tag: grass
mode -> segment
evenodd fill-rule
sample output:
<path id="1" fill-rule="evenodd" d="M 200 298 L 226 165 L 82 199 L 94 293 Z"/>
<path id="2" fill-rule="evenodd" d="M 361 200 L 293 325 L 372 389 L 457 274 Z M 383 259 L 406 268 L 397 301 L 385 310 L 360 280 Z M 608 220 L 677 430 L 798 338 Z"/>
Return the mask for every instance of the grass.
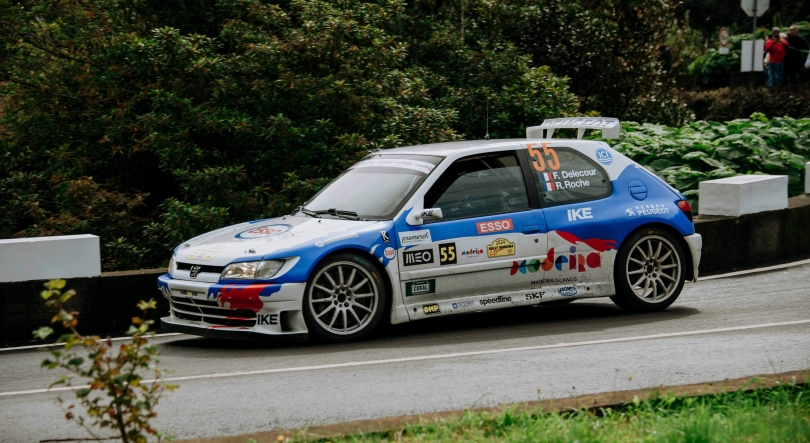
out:
<path id="1" fill-rule="evenodd" d="M 640 401 L 636 399 L 631 403 L 617 408 L 551 413 L 511 410 L 497 414 L 467 411 L 457 418 L 423 423 L 384 433 L 358 434 L 327 439 L 309 440 L 302 436 L 292 437 L 292 441 L 343 443 L 380 442 L 677 442 L 689 443 L 719 442 L 810 442 L 810 384 L 798 385 L 784 385 L 774 388 L 697 397 L 677 397 L 665 394 L 656 399 Z"/>

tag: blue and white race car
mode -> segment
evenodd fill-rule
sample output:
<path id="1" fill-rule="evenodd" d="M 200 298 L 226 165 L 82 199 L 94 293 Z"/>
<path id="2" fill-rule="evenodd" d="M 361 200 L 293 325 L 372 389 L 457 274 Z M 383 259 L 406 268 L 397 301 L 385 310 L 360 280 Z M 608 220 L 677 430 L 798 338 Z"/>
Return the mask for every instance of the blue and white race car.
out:
<path id="1" fill-rule="evenodd" d="M 579 298 L 610 297 L 618 306 L 631 311 L 665 310 L 679 295 L 686 280 L 697 280 L 702 237 L 695 233 L 690 207 L 684 195 L 603 142 L 580 139 L 586 129 L 601 129 L 604 138 L 618 138 L 619 121 L 607 118 L 551 119 L 527 130 L 527 139 L 463 141 L 397 148 L 375 152 L 347 170 L 291 215 L 230 226 L 188 240 L 175 249 L 168 273 L 159 277 L 158 287 L 171 304 L 170 316 L 162 318 L 162 328 L 212 338 L 305 340 L 309 337 L 338 342 L 366 337 L 384 317 L 394 324 L 432 317 L 478 312 L 514 306 L 567 303 Z M 556 128 L 577 128 L 579 139 L 552 139 Z"/>

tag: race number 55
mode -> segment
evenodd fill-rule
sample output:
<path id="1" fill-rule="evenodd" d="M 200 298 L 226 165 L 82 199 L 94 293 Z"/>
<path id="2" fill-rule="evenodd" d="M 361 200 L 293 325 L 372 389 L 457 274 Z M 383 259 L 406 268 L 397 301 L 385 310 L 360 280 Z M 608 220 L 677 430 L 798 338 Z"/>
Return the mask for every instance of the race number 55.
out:
<path id="1" fill-rule="evenodd" d="M 457 259 L 455 247 L 455 243 L 449 243 L 445 244 L 439 244 L 440 260 L 440 265 L 454 264 L 457 263 Z"/>
<path id="2" fill-rule="evenodd" d="M 531 144 L 527 144 L 528 151 L 532 159 L 533 166 L 536 171 L 541 172 L 546 171 L 546 164 L 550 170 L 559 170 L 560 164 L 557 154 L 553 148 L 549 148 L 547 143 L 541 143 L 542 147 L 542 151 L 533 147 L 537 145 L 533 143 Z"/>

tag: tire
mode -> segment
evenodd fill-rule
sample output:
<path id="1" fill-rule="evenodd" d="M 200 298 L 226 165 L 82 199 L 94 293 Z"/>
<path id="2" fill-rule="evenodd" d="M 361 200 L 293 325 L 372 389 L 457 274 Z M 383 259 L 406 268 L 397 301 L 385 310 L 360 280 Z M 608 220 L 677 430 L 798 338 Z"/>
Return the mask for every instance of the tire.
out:
<path id="1" fill-rule="evenodd" d="M 343 253 L 329 257 L 317 265 L 308 280 L 303 303 L 303 313 L 311 337 L 317 340 L 332 342 L 344 342 L 364 338 L 373 331 L 383 316 L 387 303 L 386 287 L 378 269 L 366 259 L 357 255 Z"/>
<path id="2" fill-rule="evenodd" d="M 684 285 L 686 260 L 682 249 L 676 238 L 669 232 L 660 228 L 643 228 L 630 236 L 623 244 L 617 256 L 614 272 L 617 294 L 611 297 L 613 303 L 626 310 L 636 312 L 651 312 L 666 309 L 678 298 Z"/>

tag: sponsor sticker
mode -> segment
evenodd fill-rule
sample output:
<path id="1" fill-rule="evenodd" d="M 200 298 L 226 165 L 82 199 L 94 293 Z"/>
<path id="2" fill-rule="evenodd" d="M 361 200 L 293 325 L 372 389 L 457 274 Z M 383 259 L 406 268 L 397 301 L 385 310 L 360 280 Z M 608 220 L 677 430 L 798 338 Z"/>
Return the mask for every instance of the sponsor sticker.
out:
<path id="1" fill-rule="evenodd" d="M 428 175 L 435 167 L 433 164 L 420 161 L 405 159 L 395 159 L 375 158 L 362 161 L 354 165 L 352 168 L 369 167 L 393 167 L 414 170 Z"/>
<path id="2" fill-rule="evenodd" d="M 631 218 L 656 215 L 665 215 L 670 214 L 670 209 L 663 204 L 647 204 L 643 205 L 638 205 L 631 207 L 625 207 L 623 208 L 626 218 Z"/>
<path id="3" fill-rule="evenodd" d="M 544 291 L 541 291 L 537 292 L 526 293 L 524 298 L 528 301 L 533 300 L 542 300 L 543 296 L 545 293 Z"/>
<path id="4" fill-rule="evenodd" d="M 321 240 L 315 242 L 315 246 L 320 247 L 339 241 L 351 238 L 356 238 L 360 236 L 356 233 L 347 233 L 331 237 Z"/>
<path id="5" fill-rule="evenodd" d="M 562 296 L 572 296 L 577 294 L 578 292 L 576 287 L 572 286 L 565 286 L 560 288 L 559 288 L 557 292 Z"/>
<path id="6" fill-rule="evenodd" d="M 405 282 L 406 290 L 406 297 L 423 295 L 435 293 L 436 288 L 436 284 L 435 279 L 426 279 L 410 282 Z"/>
<path id="7" fill-rule="evenodd" d="M 514 242 L 510 242 L 504 238 L 498 238 L 489 245 L 487 247 L 487 257 L 492 258 L 501 257 L 515 255 L 515 251 L 516 247 Z"/>
<path id="8" fill-rule="evenodd" d="M 434 262 L 434 258 L 432 250 L 421 250 L 419 251 L 406 251 L 403 253 L 405 266 L 411 266 L 429 264 Z"/>
<path id="9" fill-rule="evenodd" d="M 510 231 L 514 230 L 514 226 L 511 218 L 509 219 L 505 219 L 482 222 L 477 223 L 477 230 L 479 234 L 486 234 L 495 232 L 506 231 Z"/>
<path id="10" fill-rule="evenodd" d="M 575 276 L 570 277 L 561 277 L 549 279 L 534 280 L 529 283 L 532 285 L 541 285 L 545 284 L 566 283 L 576 282 L 579 278 Z"/>
<path id="11" fill-rule="evenodd" d="M 423 308 L 423 313 L 426 315 L 430 315 L 437 314 L 441 313 L 439 305 L 436 303 L 432 303 L 434 304 L 423 305 L 422 310 Z"/>
<path id="12" fill-rule="evenodd" d="M 390 238 L 388 234 L 388 231 L 384 230 L 382 230 L 378 232 L 380 232 L 383 243 L 386 244 L 390 243 Z"/>
<path id="13" fill-rule="evenodd" d="M 469 308 L 474 306 L 474 302 L 472 301 L 468 301 L 464 302 L 456 302 L 452 303 L 452 309 L 456 310 L 458 309 Z"/>
<path id="14" fill-rule="evenodd" d="M 186 259 L 191 260 L 209 261 L 211 260 L 225 249 L 224 247 L 206 247 L 208 248 L 198 249 L 191 253 L 187 255 Z"/>
<path id="15" fill-rule="evenodd" d="M 461 251 L 461 257 L 466 258 L 471 258 L 479 256 L 484 254 L 485 251 L 483 249 L 476 247 Z"/>
<path id="16" fill-rule="evenodd" d="M 612 164 L 613 159 L 612 154 L 603 148 L 597 149 L 595 154 L 597 159 L 600 163 L 604 165 L 608 165 Z"/>
<path id="17" fill-rule="evenodd" d="M 508 296 L 500 296 L 492 298 L 487 298 L 479 300 L 479 304 L 483 306 L 486 306 L 492 304 L 507 303 L 512 301 L 512 298 Z"/>
<path id="18" fill-rule="evenodd" d="M 591 207 L 584 208 L 572 209 L 567 210 L 568 221 L 572 221 L 589 219 L 593 219 L 592 211 Z"/>
<path id="19" fill-rule="evenodd" d="M 430 230 L 418 230 L 416 231 L 399 232 L 398 234 L 401 246 L 417 245 L 420 244 L 428 243 L 432 242 Z"/>
<path id="20" fill-rule="evenodd" d="M 271 225 L 253 228 L 239 233 L 234 237 L 238 239 L 244 239 L 261 238 L 273 236 L 281 234 L 289 230 L 294 226 L 286 224 L 277 224 L 275 225 Z"/>
<path id="21" fill-rule="evenodd" d="M 438 244 L 440 256 L 440 265 L 448 265 L 457 263 L 457 259 L 456 248 L 455 243 Z"/>
<path id="22" fill-rule="evenodd" d="M 396 251 L 395 249 L 391 247 L 386 247 L 388 248 L 385 248 L 383 253 L 386 258 L 390 260 L 393 260 L 396 256 Z"/>
<path id="23" fill-rule="evenodd" d="M 278 314 L 258 314 L 257 317 L 257 325 L 278 325 Z"/>

